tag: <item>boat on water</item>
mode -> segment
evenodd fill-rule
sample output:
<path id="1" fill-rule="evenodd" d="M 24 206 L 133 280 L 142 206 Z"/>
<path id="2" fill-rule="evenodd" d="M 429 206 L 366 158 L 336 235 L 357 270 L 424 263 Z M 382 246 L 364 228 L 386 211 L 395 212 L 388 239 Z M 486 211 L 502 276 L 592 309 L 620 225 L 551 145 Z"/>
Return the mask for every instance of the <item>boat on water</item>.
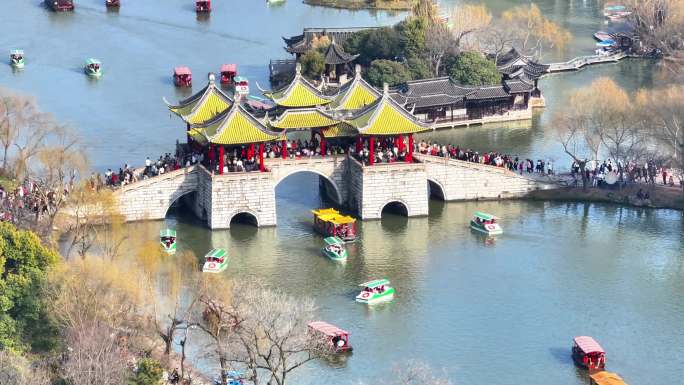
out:
<path id="1" fill-rule="evenodd" d="M 174 254 L 176 251 L 176 243 L 177 239 L 176 235 L 176 231 L 171 229 L 165 229 L 160 231 L 160 242 L 165 252 L 169 254 Z"/>
<path id="2" fill-rule="evenodd" d="M 192 74 L 190 69 L 191 68 L 184 66 L 174 68 L 174 75 L 173 73 L 174 84 L 178 87 L 192 87 Z"/>
<path id="3" fill-rule="evenodd" d="M 337 237 L 346 242 L 354 242 L 356 239 L 356 219 L 352 217 L 340 214 L 336 209 L 328 208 L 324 209 L 313 210 L 314 218 L 313 226 L 316 231 L 325 236 L 330 237 Z"/>
<path id="4" fill-rule="evenodd" d="M 326 245 L 322 249 L 323 254 L 329 258 L 336 261 L 343 261 L 347 259 L 348 253 L 343 241 L 337 237 L 328 237 L 324 239 Z"/>
<path id="5" fill-rule="evenodd" d="M 120 6 L 120 0 L 105 0 L 105 3 L 106 7 L 111 8 L 119 8 Z"/>
<path id="6" fill-rule="evenodd" d="M 100 78 L 102 75 L 102 64 L 98 59 L 90 58 L 85 61 L 84 69 L 84 73 L 90 77 L 96 78 Z"/>
<path id="7" fill-rule="evenodd" d="M 351 352 L 353 349 L 349 342 L 349 332 L 346 331 L 336 326 L 323 321 L 315 321 L 308 324 L 309 332 L 314 335 L 321 338 L 321 342 L 327 344 L 330 350 L 335 353 Z"/>
<path id="8" fill-rule="evenodd" d="M 205 255 L 205 262 L 202 271 L 206 273 L 219 273 L 223 271 L 227 268 L 229 259 L 227 253 L 224 249 L 217 248 L 213 249 Z"/>
<path id="9" fill-rule="evenodd" d="M 10 65 L 15 68 L 20 69 L 24 68 L 25 65 L 24 52 L 23 50 L 12 50 L 9 55 L 10 59 Z"/>
<path id="10" fill-rule="evenodd" d="M 195 3 L 196 12 L 201 13 L 206 13 L 211 12 L 211 0 L 196 0 Z"/>
<path id="11" fill-rule="evenodd" d="M 592 36 L 599 42 L 611 39 L 613 39 L 613 37 L 610 33 L 603 31 L 598 31 Z"/>
<path id="12" fill-rule="evenodd" d="M 490 235 L 502 234 L 503 231 L 497 222 L 498 218 L 493 215 L 479 211 L 474 213 L 473 219 L 471 219 L 470 224 L 471 229 Z"/>
<path id="13" fill-rule="evenodd" d="M 616 20 L 624 18 L 632 14 L 632 13 L 625 5 L 613 3 L 608 3 L 604 6 L 603 13 L 605 17 L 611 20 Z"/>
<path id="14" fill-rule="evenodd" d="M 368 304 L 373 304 L 392 300 L 394 297 L 395 289 L 390 286 L 389 287 L 390 281 L 386 279 L 378 279 L 358 285 L 364 289 L 355 297 L 357 302 Z"/>
<path id="15" fill-rule="evenodd" d="M 44 0 L 44 2 L 49 9 L 56 12 L 60 12 L 73 11 L 75 7 L 74 6 L 73 0 Z"/>
<path id="16" fill-rule="evenodd" d="M 250 90 L 249 86 L 249 82 L 247 78 L 243 76 L 236 76 L 233 81 L 234 89 L 234 93 L 236 97 L 245 97 L 249 94 Z"/>
<path id="17" fill-rule="evenodd" d="M 266 3 L 270 5 L 281 4 L 285 2 L 285 0 L 266 0 Z"/>
<path id="18" fill-rule="evenodd" d="M 590 385 L 628 385 L 624 381 L 618 374 L 610 372 L 604 371 L 599 372 L 590 374 Z"/>
<path id="19" fill-rule="evenodd" d="M 578 336 L 573 339 L 572 352 L 572 357 L 576 364 L 591 371 L 596 370 L 603 370 L 605 367 L 605 351 L 592 337 L 586 336 Z"/>
<path id="20" fill-rule="evenodd" d="M 243 378 L 244 377 L 241 372 L 230 370 L 232 371 L 226 371 L 226 384 L 229 385 L 244 385 Z M 221 378 L 222 377 L 218 376 L 217 377 L 213 379 L 213 381 L 214 385 L 221 385 L 222 383 Z"/>
<path id="21" fill-rule="evenodd" d="M 237 75 L 237 68 L 236 64 L 223 64 L 220 69 L 220 83 L 224 85 L 233 85 L 234 79 Z"/>

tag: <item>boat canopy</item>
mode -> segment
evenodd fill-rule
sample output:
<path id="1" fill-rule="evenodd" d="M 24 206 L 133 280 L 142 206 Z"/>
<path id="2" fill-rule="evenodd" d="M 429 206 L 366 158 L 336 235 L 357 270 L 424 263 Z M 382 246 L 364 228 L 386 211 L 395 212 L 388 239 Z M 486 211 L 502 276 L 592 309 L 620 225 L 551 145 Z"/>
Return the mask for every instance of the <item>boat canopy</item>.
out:
<path id="1" fill-rule="evenodd" d="M 601 371 L 590 375 L 593 383 L 597 385 L 627 385 L 621 377 L 615 373 L 605 371 Z"/>
<path id="2" fill-rule="evenodd" d="M 171 229 L 165 229 L 160 231 L 160 237 L 176 237 L 176 231 Z"/>
<path id="3" fill-rule="evenodd" d="M 224 249 L 216 248 L 217 249 L 213 249 L 206 254 L 205 257 L 206 258 L 220 258 L 218 259 L 225 257 L 227 253 L 226 252 Z"/>
<path id="4" fill-rule="evenodd" d="M 626 6 L 622 5 L 606 5 L 604 9 L 608 11 L 624 11 L 626 8 Z"/>
<path id="5" fill-rule="evenodd" d="M 586 336 L 579 336 L 574 338 L 574 342 L 585 354 L 596 353 L 606 353 L 603 349 L 592 337 Z"/>
<path id="6" fill-rule="evenodd" d="M 312 329 L 320 332 L 328 336 L 333 337 L 337 336 L 348 335 L 348 332 L 333 325 L 323 321 L 315 321 L 308 323 L 308 327 Z"/>
<path id="7" fill-rule="evenodd" d="M 344 240 L 343 242 L 339 237 L 328 237 L 324 239 L 324 240 L 327 245 L 340 245 L 344 244 Z"/>
<path id="8" fill-rule="evenodd" d="M 23 50 L 15 49 L 10 51 L 10 55 L 24 55 L 24 51 Z"/>
<path id="9" fill-rule="evenodd" d="M 367 287 L 372 289 L 373 288 L 385 285 L 389 285 L 390 281 L 386 279 L 379 279 L 377 280 L 370 281 L 359 285 L 361 287 Z"/>
<path id="10" fill-rule="evenodd" d="M 235 73 L 237 72 L 237 68 L 236 64 L 223 64 L 220 69 L 220 72 L 230 72 Z"/>
<path id="11" fill-rule="evenodd" d="M 180 66 L 182 67 L 176 67 L 174 70 L 174 74 L 177 75 L 191 75 L 191 71 L 188 67 L 184 66 Z"/>
<path id="12" fill-rule="evenodd" d="M 599 42 L 595 44 L 598 46 L 603 47 L 607 47 L 615 45 L 617 43 L 612 39 L 606 39 Z"/>
<path id="13" fill-rule="evenodd" d="M 478 211 L 474 213 L 474 216 L 481 219 L 482 220 L 489 220 L 498 219 L 496 216 L 486 213 Z"/>
<path id="14" fill-rule="evenodd" d="M 98 59 L 90 58 L 86 60 L 86 65 L 91 65 L 96 64 L 100 65 L 101 63 Z"/>
<path id="15" fill-rule="evenodd" d="M 340 225 L 353 223 L 357 220 L 352 217 L 340 214 L 338 210 L 331 208 L 326 209 L 321 209 L 312 211 L 315 216 L 322 221 L 327 222 L 333 223 L 335 225 Z"/>

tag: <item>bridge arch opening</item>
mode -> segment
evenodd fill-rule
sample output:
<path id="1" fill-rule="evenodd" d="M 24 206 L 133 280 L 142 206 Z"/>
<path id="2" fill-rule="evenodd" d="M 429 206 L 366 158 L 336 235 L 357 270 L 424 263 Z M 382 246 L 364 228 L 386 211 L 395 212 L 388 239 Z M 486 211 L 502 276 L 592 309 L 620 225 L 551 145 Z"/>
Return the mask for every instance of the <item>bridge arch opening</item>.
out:
<path id="1" fill-rule="evenodd" d="M 276 196 L 278 198 L 279 185 L 283 189 L 288 189 L 288 184 L 293 183 L 300 185 L 304 184 L 315 183 L 311 178 L 312 174 L 318 177 L 317 186 L 320 196 L 321 203 L 333 203 L 338 206 L 343 204 L 342 192 L 336 182 L 328 176 L 316 170 L 306 169 L 300 169 L 292 172 L 279 179 L 275 184 Z M 316 186 L 312 184 L 314 189 Z"/>
<path id="2" fill-rule="evenodd" d="M 430 198 L 436 199 L 444 201 L 445 200 L 445 196 L 443 187 L 436 181 L 428 179 L 428 190 Z"/>
<path id="3" fill-rule="evenodd" d="M 388 215 L 397 215 L 401 216 L 408 217 L 408 208 L 406 204 L 402 202 L 398 201 L 390 201 L 384 205 L 381 209 L 381 217 Z"/>
<path id="4" fill-rule="evenodd" d="M 236 225 L 246 225 L 251 226 L 258 227 L 258 218 L 254 214 L 247 212 L 239 212 L 232 216 L 230 220 L 230 227 L 232 228 Z"/>
<path id="5" fill-rule="evenodd" d="M 194 217 L 200 216 L 200 219 L 206 219 L 195 210 L 195 206 L 197 198 L 197 190 L 191 190 L 182 193 L 172 199 L 168 207 L 164 216 L 165 218 L 171 216 L 175 217 L 182 216 L 186 216 L 189 214 L 194 215 Z M 206 211 L 204 211 L 204 216 L 206 216 Z"/>

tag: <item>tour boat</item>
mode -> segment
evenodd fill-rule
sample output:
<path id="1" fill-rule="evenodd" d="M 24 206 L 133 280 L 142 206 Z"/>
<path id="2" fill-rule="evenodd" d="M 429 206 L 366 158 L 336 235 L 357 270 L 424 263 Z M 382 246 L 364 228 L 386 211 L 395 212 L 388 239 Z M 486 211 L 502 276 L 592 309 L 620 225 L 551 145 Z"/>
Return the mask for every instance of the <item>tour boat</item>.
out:
<path id="1" fill-rule="evenodd" d="M 160 231 L 160 242 L 164 250 L 169 254 L 174 254 L 176 251 L 176 243 L 177 239 L 176 236 L 176 231 L 171 229 L 165 229 Z"/>
<path id="2" fill-rule="evenodd" d="M 226 371 L 226 384 L 229 385 L 244 385 L 243 378 L 242 380 L 243 376 L 241 372 L 230 370 L 232 371 Z M 218 376 L 214 378 L 213 383 L 219 385 L 223 382 L 222 381 L 221 376 Z"/>
<path id="3" fill-rule="evenodd" d="M 285 0 L 266 0 L 267 4 L 271 5 L 272 4 L 281 4 L 285 2 Z"/>
<path id="4" fill-rule="evenodd" d="M 226 269 L 228 265 L 228 259 L 227 252 L 223 249 L 218 248 L 212 250 L 205 255 L 205 262 L 203 266 L 203 272 L 210 273 L 219 273 Z"/>
<path id="5" fill-rule="evenodd" d="M 337 353 L 351 352 L 353 349 L 349 342 L 349 332 L 346 331 L 324 321 L 315 321 L 309 323 L 308 326 L 310 333 L 321 337 L 322 341 L 320 341 L 326 343 L 332 352 Z"/>
<path id="6" fill-rule="evenodd" d="M 201 13 L 207 13 L 211 11 L 211 0 L 196 0 L 195 2 L 196 8 L 196 12 Z"/>
<path id="7" fill-rule="evenodd" d="M 596 373 L 590 374 L 590 385 L 628 385 L 624 381 L 618 374 L 610 372 L 605 371 L 601 371 Z"/>
<path id="8" fill-rule="evenodd" d="M 336 261 L 343 261 L 347 259 L 348 253 L 344 245 L 344 241 L 337 237 L 328 237 L 324 239 L 326 246 L 322 248 L 323 254 L 329 258 Z"/>
<path id="9" fill-rule="evenodd" d="M 74 9 L 74 5 L 73 0 L 46 0 L 44 1 L 47 6 L 47 7 L 56 12 L 73 11 Z"/>
<path id="10" fill-rule="evenodd" d="M 24 51 L 22 50 L 13 50 L 11 51 L 10 52 L 10 62 L 11 66 L 15 68 L 20 69 L 24 68 L 25 62 L 24 55 Z"/>
<path id="11" fill-rule="evenodd" d="M 477 211 L 474 215 L 470 222 L 470 227 L 474 230 L 482 232 L 486 234 L 491 235 L 502 234 L 503 231 L 497 222 L 498 218 L 493 215 Z"/>
<path id="12" fill-rule="evenodd" d="M 314 220 L 313 226 L 315 230 L 325 236 L 337 237 L 346 242 L 354 242 L 356 239 L 356 220 L 353 218 L 348 216 L 342 215 L 336 210 L 332 208 L 325 209 L 313 210 Z"/>
<path id="13" fill-rule="evenodd" d="M 394 296 L 395 289 L 389 286 L 390 281 L 386 279 L 380 279 L 367 282 L 360 285 L 359 286 L 364 288 L 356 297 L 356 301 L 361 303 L 372 304 L 392 300 Z"/>
<path id="14" fill-rule="evenodd" d="M 597 31 L 594 35 L 593 34 L 594 38 L 600 42 L 605 40 L 612 39 L 613 39 L 613 36 L 607 32 L 603 31 Z"/>
<path id="15" fill-rule="evenodd" d="M 86 60 L 86 62 L 84 66 L 84 72 L 89 76 L 94 78 L 98 78 L 102 76 L 102 72 L 101 63 L 100 61 L 96 59 L 91 58 Z"/>
<path id="16" fill-rule="evenodd" d="M 591 371 L 594 370 L 603 370 L 605 367 L 605 352 L 601 346 L 591 337 L 587 336 L 574 337 L 572 349 L 572 355 L 573 359 L 578 365 Z"/>
<path id="17" fill-rule="evenodd" d="M 174 84 L 178 87 L 192 87 L 192 75 L 191 71 L 188 67 L 182 66 L 174 68 L 174 74 L 173 76 L 174 80 Z"/>
<path id="18" fill-rule="evenodd" d="M 616 42 L 612 39 L 605 39 L 607 40 L 603 40 L 597 43 L 596 44 L 597 47 L 603 47 L 603 48 L 615 46 L 616 44 Z"/>
<path id="19" fill-rule="evenodd" d="M 234 91 L 235 95 L 245 96 L 249 95 L 250 90 L 249 87 L 249 83 L 246 77 L 240 76 L 236 76 L 233 81 L 235 90 Z"/>
<path id="20" fill-rule="evenodd" d="M 105 0 L 105 3 L 106 7 L 116 8 L 120 7 L 120 0 Z"/>
<path id="21" fill-rule="evenodd" d="M 223 64 L 220 69 L 220 84 L 230 85 L 233 83 L 234 79 L 237 75 L 237 66 L 234 64 Z"/>

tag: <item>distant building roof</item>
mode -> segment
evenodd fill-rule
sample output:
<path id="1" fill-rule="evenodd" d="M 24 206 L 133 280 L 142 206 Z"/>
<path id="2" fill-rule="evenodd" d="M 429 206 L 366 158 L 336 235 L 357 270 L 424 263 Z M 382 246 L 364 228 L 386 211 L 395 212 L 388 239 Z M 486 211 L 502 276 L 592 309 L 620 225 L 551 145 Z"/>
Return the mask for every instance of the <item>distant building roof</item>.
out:
<path id="1" fill-rule="evenodd" d="M 333 39 L 327 49 L 325 55 L 325 64 L 333 65 L 344 64 L 349 63 L 357 58 L 360 54 L 353 55 L 348 53 L 344 51 L 342 47 L 338 45 L 334 39 Z"/>
<path id="2" fill-rule="evenodd" d="M 510 79 L 517 78 L 522 78 L 530 80 L 535 80 L 542 76 L 547 70 L 549 66 L 537 62 L 528 57 L 523 55 L 514 48 L 499 56 L 496 63 L 498 70 L 508 78 Z"/>
<path id="3" fill-rule="evenodd" d="M 360 31 L 379 28 L 380 27 L 347 27 L 343 28 L 304 28 L 302 35 L 296 35 L 288 38 L 282 37 L 286 45 L 285 50 L 290 53 L 295 54 L 300 54 L 306 52 L 311 48 L 311 44 L 315 37 L 317 39 L 323 36 L 327 36 L 332 42 L 333 40 L 338 44 L 342 44 L 355 33 Z"/>

